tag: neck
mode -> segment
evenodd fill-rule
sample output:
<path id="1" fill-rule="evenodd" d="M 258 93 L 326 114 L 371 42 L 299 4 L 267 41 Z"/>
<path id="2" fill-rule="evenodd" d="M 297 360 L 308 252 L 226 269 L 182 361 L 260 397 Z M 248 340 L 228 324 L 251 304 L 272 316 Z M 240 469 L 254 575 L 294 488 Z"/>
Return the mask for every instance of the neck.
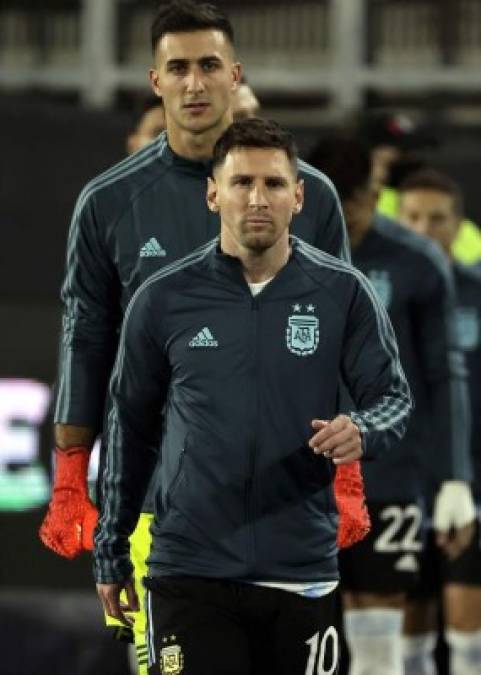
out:
<path id="1" fill-rule="evenodd" d="M 232 118 L 230 114 L 217 125 L 205 131 L 198 133 L 194 133 L 188 130 L 172 126 L 167 123 L 167 135 L 169 144 L 172 150 L 178 155 L 186 159 L 197 160 L 209 160 L 212 156 L 214 146 L 220 136 L 232 122 Z"/>
<path id="2" fill-rule="evenodd" d="M 264 250 L 258 251 L 243 247 L 221 230 L 221 250 L 228 255 L 238 258 L 241 263 L 244 276 L 247 283 L 258 283 L 272 279 L 287 264 L 291 251 L 289 243 L 288 232 L 284 235 L 272 246 Z"/>

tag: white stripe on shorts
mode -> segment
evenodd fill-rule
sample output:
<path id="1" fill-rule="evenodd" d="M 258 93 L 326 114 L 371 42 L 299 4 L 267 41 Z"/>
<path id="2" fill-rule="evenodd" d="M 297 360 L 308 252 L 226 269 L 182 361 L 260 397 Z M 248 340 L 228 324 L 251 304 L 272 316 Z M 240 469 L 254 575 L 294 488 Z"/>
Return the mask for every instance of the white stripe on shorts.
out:
<path id="1" fill-rule="evenodd" d="M 147 589 L 146 594 L 146 603 L 147 625 L 147 635 L 148 657 L 148 668 L 150 668 L 155 662 L 154 630 L 152 611 L 151 591 Z"/>

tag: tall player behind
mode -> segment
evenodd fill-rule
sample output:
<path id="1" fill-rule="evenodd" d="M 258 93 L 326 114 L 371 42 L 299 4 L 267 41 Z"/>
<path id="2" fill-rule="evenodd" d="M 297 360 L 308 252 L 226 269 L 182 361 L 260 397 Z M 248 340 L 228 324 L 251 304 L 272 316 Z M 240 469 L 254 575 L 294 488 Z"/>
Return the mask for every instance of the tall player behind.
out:
<path id="1" fill-rule="evenodd" d="M 378 462 L 363 465 L 367 502 L 372 521 L 372 531 L 364 541 L 340 554 L 341 577 L 345 592 L 345 616 L 346 636 L 351 652 L 351 675 L 401 675 L 403 671 L 402 629 L 406 595 L 417 584 L 423 540 L 421 525 L 425 510 L 422 503 L 425 490 L 423 475 L 434 475 L 438 487 L 441 483 L 436 514 L 443 533 L 458 527 L 456 538 L 439 543 L 457 551 L 463 546 L 466 532 L 462 527 L 473 520 L 474 512 L 467 480 L 470 476 L 466 431 L 467 410 L 463 408 L 464 374 L 461 355 L 453 349 L 449 335 L 451 293 L 449 274 L 442 255 L 432 243 L 413 234 L 397 223 L 375 213 L 376 193 L 372 188 L 372 165 L 368 150 L 357 140 L 346 138 L 334 138 L 319 143 L 311 160 L 331 177 L 340 194 L 352 247 L 354 265 L 368 276 L 388 310 L 398 340 L 401 361 L 415 398 L 415 407 L 407 433 L 400 445 Z"/>
<path id="2" fill-rule="evenodd" d="M 68 242 L 66 272 L 62 293 L 64 308 L 56 414 L 56 472 L 52 500 L 40 533 L 45 544 L 59 554 L 70 558 L 91 547 L 97 513 L 87 494 L 86 475 L 90 452 L 95 438 L 103 429 L 108 383 L 115 356 L 123 312 L 137 287 L 157 269 L 182 257 L 217 235 L 219 231 L 219 217 L 206 207 L 205 193 L 213 147 L 218 137 L 232 122 L 232 95 L 241 77 L 241 66 L 235 59 L 232 24 L 215 6 L 184 0 L 159 7 L 152 25 L 152 42 L 154 65 L 150 72 L 151 88 L 163 100 L 167 131 L 146 147 L 90 182 L 81 193 L 74 212 Z M 303 212 L 293 219 L 292 232 L 315 246 L 337 256 L 350 257 L 339 201 L 330 181 L 310 166 L 299 162 L 299 175 L 304 182 L 305 200 Z M 145 573 L 145 558 L 150 545 L 148 532 L 152 509 L 151 498 L 148 494 L 131 547 L 138 582 Z M 135 615 L 134 631 L 141 668 L 145 669 L 146 658 L 144 614 Z M 142 587 L 139 583 L 136 590 L 142 595 Z"/>
<path id="3" fill-rule="evenodd" d="M 481 533 L 479 514 L 481 507 L 481 274 L 476 269 L 465 266 L 453 259 L 452 246 L 463 218 L 463 201 L 460 189 L 450 178 L 433 170 L 426 169 L 410 176 L 400 187 L 400 219 L 413 230 L 438 242 L 449 259 L 454 277 L 457 296 L 454 327 L 459 347 L 463 350 L 468 369 L 472 415 L 471 448 L 474 471 L 474 492 L 478 513 L 477 532 L 470 545 L 458 558 L 435 556 L 435 549 L 427 549 L 424 563 L 431 576 L 439 563 L 443 589 L 445 637 L 450 648 L 450 675 L 475 675 L 481 673 Z M 409 625 L 414 639 L 429 644 L 429 637 L 435 632 L 436 600 L 432 585 L 421 589 L 424 593 L 410 604 L 408 611 Z M 419 663 L 406 662 L 406 675 L 431 675 L 435 670 L 432 652 L 425 656 L 425 667 L 420 667 Z"/>

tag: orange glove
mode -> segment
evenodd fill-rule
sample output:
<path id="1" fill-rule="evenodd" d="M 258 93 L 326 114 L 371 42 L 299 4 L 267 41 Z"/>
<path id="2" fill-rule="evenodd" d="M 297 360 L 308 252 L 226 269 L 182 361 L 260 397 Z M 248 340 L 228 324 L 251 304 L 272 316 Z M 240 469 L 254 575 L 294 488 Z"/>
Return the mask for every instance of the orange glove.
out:
<path id="1" fill-rule="evenodd" d="M 87 476 L 90 453 L 90 449 L 84 446 L 79 446 L 64 450 L 56 449 L 56 461 L 55 476 L 52 496 L 47 513 L 39 531 L 40 538 L 45 545 L 56 553 L 70 559 L 74 558 L 84 550 L 93 550 L 93 535 L 98 519 L 98 511 L 88 496 L 87 481 Z"/>
<path id="2" fill-rule="evenodd" d="M 337 544 L 339 548 L 346 548 L 363 539 L 369 531 L 371 524 L 365 501 L 363 481 L 360 462 L 355 462 L 337 466 L 334 483 L 334 492 L 339 515 L 339 520 L 337 538 Z"/>

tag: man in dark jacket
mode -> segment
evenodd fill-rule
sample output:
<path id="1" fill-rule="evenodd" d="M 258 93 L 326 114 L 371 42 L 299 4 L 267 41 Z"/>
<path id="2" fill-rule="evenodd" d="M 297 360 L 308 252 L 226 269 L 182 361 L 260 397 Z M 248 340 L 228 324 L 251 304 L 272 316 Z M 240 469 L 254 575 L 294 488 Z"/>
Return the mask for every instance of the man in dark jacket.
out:
<path id="1" fill-rule="evenodd" d="M 440 590 L 439 586 L 443 585 L 445 636 L 450 652 L 450 671 L 452 675 L 474 675 L 481 672 L 481 543 L 479 518 L 481 510 L 481 274 L 473 267 L 466 266 L 454 260 L 451 247 L 457 236 L 463 216 L 463 198 L 459 186 L 447 176 L 432 169 L 424 169 L 409 176 L 400 187 L 400 217 L 405 225 L 422 235 L 428 236 L 439 243 L 450 262 L 456 287 L 456 308 L 454 314 L 454 331 L 459 348 L 463 351 L 468 369 L 472 424 L 470 445 L 474 471 L 473 490 L 476 503 L 477 521 L 477 536 L 473 537 L 469 546 L 459 554 L 447 532 L 444 536 L 448 547 L 446 557 L 438 554 L 434 545 L 428 546 L 423 561 L 425 572 L 423 586 L 408 607 L 409 626 L 412 634 L 411 641 L 415 644 L 433 645 L 437 627 L 437 600 Z M 406 675 L 419 675 L 419 660 L 412 665 L 407 659 L 405 666 Z M 432 650 L 425 649 L 424 660 L 434 670 Z M 456 498 L 456 508 L 461 511 L 462 491 Z M 427 666 L 422 674 L 430 672 Z"/>
<path id="2" fill-rule="evenodd" d="M 73 214 L 67 250 L 66 273 L 61 295 L 64 307 L 55 416 L 56 468 L 52 499 L 40 533 L 43 543 L 60 555 L 71 558 L 92 547 L 97 511 L 88 496 L 86 481 L 88 463 L 94 438 L 101 433 L 100 475 L 105 461 L 105 415 L 108 383 L 116 353 L 122 316 L 134 292 L 152 273 L 178 260 L 219 234 L 219 215 L 206 208 L 205 193 L 214 143 L 232 121 L 233 96 L 242 73 L 235 56 L 233 27 L 225 15 L 214 5 L 185 0 L 160 5 L 152 24 L 153 65 L 150 74 L 153 90 L 162 100 L 167 130 L 153 142 L 91 181 L 82 191 Z M 305 183 L 305 208 L 293 218 L 292 231 L 314 246 L 339 257 L 349 258 L 349 248 L 339 201 L 330 180 L 300 160 L 298 169 Z M 133 541 L 131 552 L 141 580 L 148 544 L 153 505 L 148 493 Z M 141 672 L 146 658 L 144 620 L 141 613 L 133 628 Z"/>
<path id="3" fill-rule="evenodd" d="M 471 469 L 468 446 L 469 424 L 466 378 L 463 356 L 451 339 L 450 323 L 453 309 L 453 285 L 445 260 L 437 246 L 375 211 L 376 194 L 372 182 L 373 173 L 369 152 L 358 139 L 340 135 L 320 141 L 310 159 L 330 176 L 340 193 L 352 248 L 354 265 L 369 278 L 388 312 L 396 334 L 402 363 L 415 401 L 415 407 L 406 435 L 395 450 L 375 463 L 366 464 L 364 473 L 367 503 L 372 521 L 371 533 L 360 543 L 340 555 L 345 608 L 345 627 L 351 655 L 350 675 L 401 675 L 404 671 L 402 633 L 408 595 L 417 587 L 425 542 L 424 533 L 433 495 L 425 489 L 428 479 L 435 487 L 434 521 L 441 546 L 459 550 L 467 544 L 465 537 L 475 514 L 469 484 Z M 406 640 L 404 645 L 408 653 L 418 652 L 419 643 Z"/>
<path id="4" fill-rule="evenodd" d="M 118 597 L 124 588 L 133 610 L 136 606 L 128 539 L 136 524 L 161 446 L 162 463 L 155 477 L 155 508 L 147 585 L 149 673 L 186 671 L 193 675 L 271 673 L 290 675 L 335 671 L 338 655 L 337 633 L 333 624 L 337 566 L 337 513 L 332 487 L 334 466 L 379 455 L 404 434 L 411 403 L 390 323 L 370 284 L 357 270 L 288 234 L 291 218 L 302 209 L 303 185 L 297 174 L 296 151 L 291 137 L 272 122 L 246 120 L 231 126 L 216 143 L 208 195 L 209 208 L 221 216 L 221 236 L 152 276 L 136 292 L 126 312 L 111 387 L 113 403 L 109 418 L 109 443 L 103 507 L 96 540 L 95 571 L 99 595 L 108 614 L 127 622 Z M 338 415 L 339 381 L 342 376 L 358 409 L 347 415 Z"/>

